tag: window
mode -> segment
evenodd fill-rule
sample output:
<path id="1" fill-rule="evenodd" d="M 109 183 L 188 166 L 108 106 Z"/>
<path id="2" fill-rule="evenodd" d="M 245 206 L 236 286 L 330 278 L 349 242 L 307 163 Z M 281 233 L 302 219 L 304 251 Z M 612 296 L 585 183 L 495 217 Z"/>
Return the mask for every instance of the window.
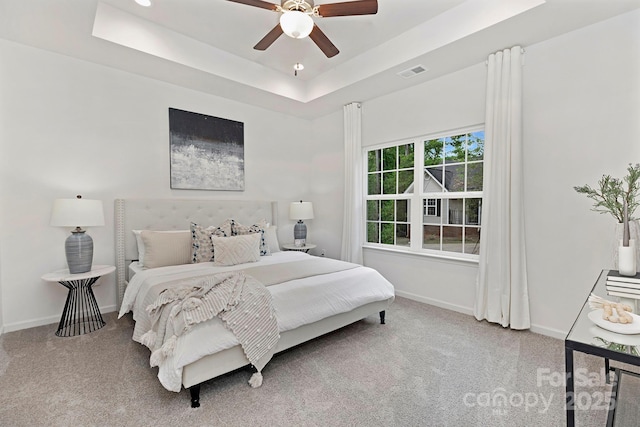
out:
<path id="1" fill-rule="evenodd" d="M 414 169 L 414 144 L 410 143 L 381 149 L 367 151 L 368 167 L 368 194 L 374 197 L 366 201 L 367 211 L 367 242 L 409 247 L 410 226 L 408 209 L 409 203 L 408 195 L 413 192 Z"/>
<path id="2" fill-rule="evenodd" d="M 481 225 L 483 176 L 484 131 L 479 129 L 469 129 L 443 136 L 427 137 L 367 150 L 366 240 L 368 245 L 409 248 L 413 251 L 429 253 L 454 253 L 461 258 L 478 258 Z"/>
<path id="3" fill-rule="evenodd" d="M 423 215 L 428 216 L 440 216 L 440 205 L 439 200 L 435 199 L 426 199 L 424 202 L 424 206 Z"/>

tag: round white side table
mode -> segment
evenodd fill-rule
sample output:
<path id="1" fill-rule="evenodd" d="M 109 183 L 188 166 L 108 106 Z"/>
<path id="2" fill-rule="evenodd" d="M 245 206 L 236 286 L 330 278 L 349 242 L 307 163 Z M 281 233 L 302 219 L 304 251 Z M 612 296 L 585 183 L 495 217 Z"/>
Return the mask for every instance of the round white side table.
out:
<path id="1" fill-rule="evenodd" d="M 296 246 L 293 244 L 283 244 L 282 246 L 284 250 L 289 251 L 298 251 L 308 253 L 308 251 L 317 247 L 317 245 L 308 243 L 304 246 Z"/>
<path id="2" fill-rule="evenodd" d="M 61 337 L 67 337 L 79 335 L 92 332 L 101 328 L 106 324 L 103 319 L 93 292 L 92 286 L 97 282 L 99 278 L 115 271 L 115 266 L 101 265 L 94 265 L 90 271 L 85 273 L 71 274 L 68 269 L 61 270 L 43 275 L 42 280 L 50 282 L 57 282 L 68 288 L 69 291 L 59 325 L 55 335 Z"/>

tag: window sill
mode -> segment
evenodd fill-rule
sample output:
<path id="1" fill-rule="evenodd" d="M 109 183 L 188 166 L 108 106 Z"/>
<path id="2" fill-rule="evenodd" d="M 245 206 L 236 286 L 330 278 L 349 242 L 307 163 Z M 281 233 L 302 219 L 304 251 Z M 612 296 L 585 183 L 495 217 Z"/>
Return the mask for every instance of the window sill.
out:
<path id="1" fill-rule="evenodd" d="M 368 245 L 363 245 L 362 248 L 367 250 L 371 249 L 377 251 L 395 253 L 399 254 L 433 259 L 438 260 L 461 262 L 472 264 L 479 264 L 479 258 L 474 258 L 458 257 L 454 255 L 446 254 L 429 253 L 412 251 L 407 249 L 401 249 L 388 247 Z"/>

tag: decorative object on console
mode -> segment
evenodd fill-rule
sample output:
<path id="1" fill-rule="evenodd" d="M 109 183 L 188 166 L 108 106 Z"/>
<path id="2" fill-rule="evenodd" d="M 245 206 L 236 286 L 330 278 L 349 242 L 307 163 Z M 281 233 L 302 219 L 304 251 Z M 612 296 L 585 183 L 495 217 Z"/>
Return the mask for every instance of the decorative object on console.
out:
<path id="1" fill-rule="evenodd" d="M 91 270 L 93 255 L 93 239 L 80 227 L 97 226 L 104 226 L 104 215 L 102 201 L 96 200 L 82 199 L 82 195 L 78 195 L 75 199 L 58 199 L 54 201 L 50 222 L 51 226 L 75 227 L 71 235 L 65 240 L 65 250 L 69 271 L 72 274 L 85 273 Z"/>
<path id="2" fill-rule="evenodd" d="M 589 319 L 598 326 L 604 329 L 623 334 L 636 334 L 640 333 L 640 316 L 633 313 L 635 305 L 635 300 L 623 300 L 619 303 L 610 301 L 591 293 L 588 298 L 589 306 L 593 311 L 588 314 Z"/>
<path id="3" fill-rule="evenodd" d="M 623 236 L 622 243 L 618 249 L 618 272 L 624 276 L 635 276 L 636 272 L 636 254 L 635 239 L 630 239 L 629 230 L 629 224 L 627 200 L 623 199 Z"/>
<path id="4" fill-rule="evenodd" d="M 633 322 L 633 318 L 629 313 L 633 312 L 632 306 L 624 303 L 619 303 L 610 301 L 591 293 L 588 299 L 590 308 L 596 310 L 602 310 L 602 319 L 614 323 L 628 324 Z"/>
<path id="5" fill-rule="evenodd" d="M 603 175 L 599 181 L 597 188 L 592 188 L 588 185 L 574 187 L 574 190 L 585 195 L 594 201 L 592 210 L 604 214 L 611 214 L 617 221 L 617 228 L 614 249 L 614 265 L 620 266 L 620 246 L 633 247 L 633 249 L 623 249 L 626 259 L 622 260 L 625 271 L 632 271 L 631 266 L 628 261 L 632 253 L 637 267 L 639 260 L 635 244 L 640 236 L 640 231 L 636 220 L 633 216 L 636 209 L 640 204 L 640 164 L 628 164 L 627 175 L 622 179 L 613 178 L 609 175 Z M 625 245 L 623 241 L 625 232 L 630 242 Z"/>
<path id="6" fill-rule="evenodd" d="M 593 338 L 600 342 L 604 348 L 622 353 L 626 353 L 631 354 L 635 356 L 640 356 L 640 347 L 634 344 L 637 342 L 637 338 L 632 336 L 633 337 L 625 338 L 623 334 L 622 336 L 617 334 L 615 335 L 607 333 L 613 339 L 607 339 L 604 337 L 597 336 Z M 633 341 L 633 343 L 626 343 L 620 341 L 628 341 L 626 340 Z"/>
<path id="7" fill-rule="evenodd" d="M 597 309 L 588 313 L 588 318 L 596 325 L 605 330 L 611 331 L 619 334 L 630 335 L 640 334 L 640 316 L 632 313 L 628 313 L 634 321 L 627 323 L 611 322 L 603 318 L 603 309 Z"/>
<path id="8" fill-rule="evenodd" d="M 290 219 L 299 220 L 294 227 L 294 244 L 299 247 L 305 246 L 307 233 L 307 227 L 302 221 L 308 219 L 313 219 L 314 215 L 312 202 L 305 202 L 301 201 L 291 203 L 289 215 Z"/>
<path id="9" fill-rule="evenodd" d="M 169 108 L 171 189 L 221 190 L 244 191 L 244 138 L 243 123 L 211 116 Z"/>
<path id="10" fill-rule="evenodd" d="M 594 189 L 587 185 L 574 187 L 574 190 L 585 195 L 594 201 L 593 210 L 602 214 L 610 213 L 621 224 L 624 219 L 624 210 L 623 199 L 627 202 L 628 215 L 630 220 L 635 220 L 632 216 L 640 202 L 637 200 L 640 188 L 640 164 L 629 164 L 627 170 L 629 174 L 621 180 L 605 174 L 598 182 L 599 189 Z M 627 189 L 623 188 L 623 182 L 627 183 Z"/>
<path id="11" fill-rule="evenodd" d="M 636 274 L 635 276 L 625 276 L 614 270 L 610 270 L 607 275 L 606 282 L 605 284 L 608 295 L 612 296 L 619 297 L 621 302 L 630 305 L 637 313 L 637 302 L 640 297 L 640 274 Z"/>

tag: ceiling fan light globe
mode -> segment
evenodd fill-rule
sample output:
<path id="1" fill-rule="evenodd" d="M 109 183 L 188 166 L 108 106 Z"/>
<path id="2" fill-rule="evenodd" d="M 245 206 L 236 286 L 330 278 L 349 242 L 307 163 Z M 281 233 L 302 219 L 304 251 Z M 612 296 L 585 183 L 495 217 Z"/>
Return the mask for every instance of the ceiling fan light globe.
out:
<path id="1" fill-rule="evenodd" d="M 312 18 L 307 14 L 300 11 L 284 11 L 280 18 L 280 25 L 284 33 L 290 37 L 300 39 L 308 36 L 313 29 L 314 23 Z"/>

